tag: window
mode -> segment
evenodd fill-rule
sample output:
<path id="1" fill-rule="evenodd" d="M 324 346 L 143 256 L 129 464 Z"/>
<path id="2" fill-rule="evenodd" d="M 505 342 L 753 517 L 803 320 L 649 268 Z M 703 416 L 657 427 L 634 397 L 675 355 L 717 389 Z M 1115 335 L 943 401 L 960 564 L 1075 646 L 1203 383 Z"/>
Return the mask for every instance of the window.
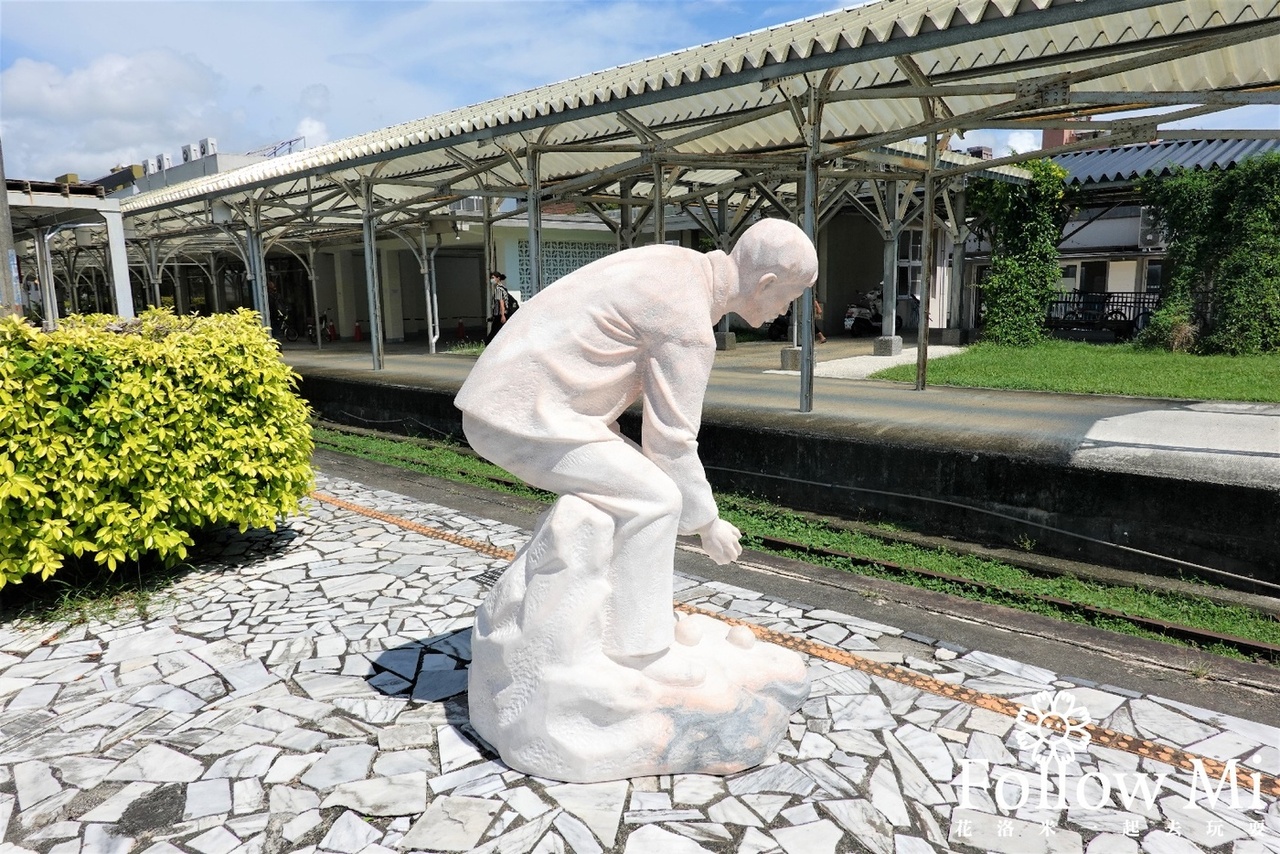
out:
<path id="1" fill-rule="evenodd" d="M 1059 290 L 1066 292 L 1074 291 L 1078 289 L 1078 265 L 1074 264 L 1061 265 L 1060 271 Z"/>
<path id="2" fill-rule="evenodd" d="M 1144 290 L 1149 293 L 1159 293 L 1162 289 L 1164 281 L 1163 261 L 1157 260 L 1148 260 L 1146 264 L 1145 281 Z"/>

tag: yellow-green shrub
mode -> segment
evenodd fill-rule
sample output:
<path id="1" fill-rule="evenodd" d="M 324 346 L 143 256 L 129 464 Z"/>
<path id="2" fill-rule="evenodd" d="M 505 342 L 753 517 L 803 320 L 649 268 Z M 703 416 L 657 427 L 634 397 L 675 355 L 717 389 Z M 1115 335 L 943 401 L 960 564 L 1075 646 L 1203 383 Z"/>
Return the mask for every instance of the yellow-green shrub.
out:
<path id="1" fill-rule="evenodd" d="M 204 318 L 180 317 L 155 309 L 130 322 L 103 315 L 67 319 L 59 330 L 48 334 L 11 317 L 0 322 L 0 588 L 33 572 L 47 579 L 71 555 L 87 555 L 111 568 L 151 551 L 169 562 L 185 556 L 192 532 L 207 526 L 274 527 L 277 516 L 294 511 L 313 483 L 309 410 L 293 390 L 297 379 L 254 313 L 247 311 Z"/>

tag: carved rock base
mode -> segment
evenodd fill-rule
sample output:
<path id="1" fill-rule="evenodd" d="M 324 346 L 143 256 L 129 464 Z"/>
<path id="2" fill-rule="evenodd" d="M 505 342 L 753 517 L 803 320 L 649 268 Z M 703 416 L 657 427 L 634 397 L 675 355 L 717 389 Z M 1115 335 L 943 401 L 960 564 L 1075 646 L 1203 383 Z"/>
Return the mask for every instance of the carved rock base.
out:
<path id="1" fill-rule="evenodd" d="M 674 773 L 728 774 L 761 763 L 781 740 L 790 717 L 809 695 L 807 670 L 799 654 L 755 639 L 747 629 L 698 615 L 687 616 L 675 626 L 676 642 L 658 661 L 619 663 L 601 650 L 610 591 L 602 570 L 612 550 L 613 519 L 580 499 L 566 495 L 540 520 L 529 543 L 521 550 L 479 610 L 473 635 L 469 690 L 471 724 L 512 769 L 567 782 L 593 782 Z"/>

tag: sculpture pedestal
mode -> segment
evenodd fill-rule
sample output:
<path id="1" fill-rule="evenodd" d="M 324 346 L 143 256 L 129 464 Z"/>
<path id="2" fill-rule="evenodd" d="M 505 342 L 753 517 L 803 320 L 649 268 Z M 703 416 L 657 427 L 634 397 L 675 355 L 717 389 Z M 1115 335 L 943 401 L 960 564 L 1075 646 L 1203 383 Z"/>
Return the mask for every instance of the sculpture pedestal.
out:
<path id="1" fill-rule="evenodd" d="M 470 723 L 512 769 L 567 782 L 592 782 L 677 773 L 725 774 L 751 767 L 766 759 L 783 736 L 791 715 L 809 695 L 807 669 L 799 654 L 755 639 L 748 630 L 699 615 L 685 616 L 674 628 L 676 641 L 654 668 L 636 669 L 606 655 L 601 644 L 612 604 L 604 569 L 612 553 L 614 525 L 607 515 L 581 499 L 565 495 L 540 519 L 533 535 L 480 607 L 473 633 L 469 689 Z"/>

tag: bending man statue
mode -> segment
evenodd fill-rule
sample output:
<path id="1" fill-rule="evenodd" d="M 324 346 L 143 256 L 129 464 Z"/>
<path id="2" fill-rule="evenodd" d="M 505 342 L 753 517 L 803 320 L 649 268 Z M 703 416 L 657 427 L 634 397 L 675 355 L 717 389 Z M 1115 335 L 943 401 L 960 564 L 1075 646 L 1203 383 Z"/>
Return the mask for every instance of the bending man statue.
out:
<path id="1" fill-rule="evenodd" d="M 579 782 L 681 772 L 725 773 L 756 764 L 768 755 L 809 690 L 803 663 L 797 654 L 757 642 L 748 630 L 696 615 L 676 621 L 672 606 L 676 533 L 697 533 L 708 556 L 724 565 L 740 555 L 739 531 L 720 517 L 696 450 L 702 405 L 715 351 L 713 325 L 729 311 L 757 326 L 778 315 L 817 278 L 817 252 L 802 231 L 787 221 L 768 219 L 749 227 L 729 254 L 658 245 L 619 252 L 565 276 L 525 303 L 480 357 L 456 399 L 472 449 L 533 485 L 560 495 L 476 615 L 469 697 L 472 724 L 511 767 L 552 778 Z M 638 446 L 618 432 L 617 418 L 637 400 L 642 404 L 642 439 Z"/>

